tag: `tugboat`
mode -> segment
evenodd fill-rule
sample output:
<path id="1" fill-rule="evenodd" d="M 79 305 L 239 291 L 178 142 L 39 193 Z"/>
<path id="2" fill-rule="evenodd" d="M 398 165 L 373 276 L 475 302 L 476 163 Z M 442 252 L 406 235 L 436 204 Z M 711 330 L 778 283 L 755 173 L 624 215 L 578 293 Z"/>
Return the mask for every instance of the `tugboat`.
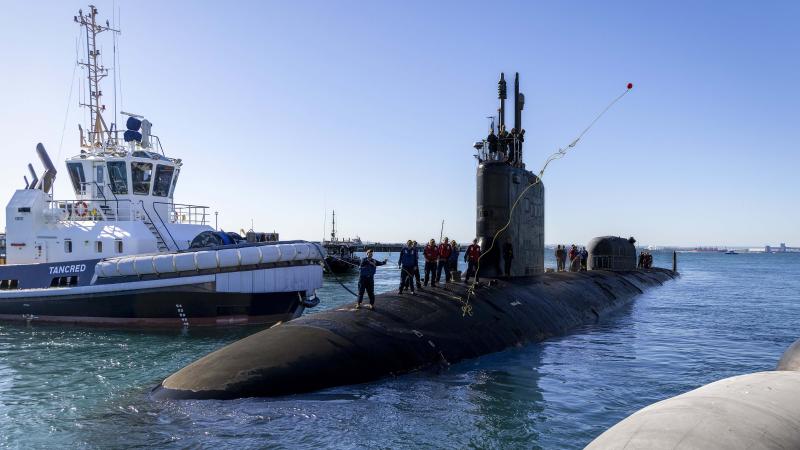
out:
<path id="1" fill-rule="evenodd" d="M 348 239 L 346 240 L 340 240 L 337 236 L 335 217 L 335 211 L 333 211 L 332 218 L 332 228 L 330 241 L 322 242 L 326 251 L 325 264 L 325 272 L 332 274 L 340 274 L 352 272 L 359 267 L 361 260 L 355 256 L 355 250 L 363 244 L 358 236 L 355 240 Z"/>
<path id="2" fill-rule="evenodd" d="M 109 71 L 100 64 L 96 44 L 99 33 L 118 31 L 97 22 L 97 9 L 90 5 L 88 15 L 80 11 L 74 20 L 87 31 L 87 60 L 79 62 L 88 73 L 88 102 L 80 105 L 88 109 L 90 121 L 87 134 L 80 128 L 80 154 L 66 159 L 66 167 L 76 199 L 60 200 L 53 198 L 53 185 L 57 172 L 42 144 L 37 145 L 37 154 L 45 169 L 40 178 L 29 163 L 32 179 L 14 193 L 6 208 L 5 262 L 0 267 L 0 320 L 33 321 L 102 325 L 174 327 L 257 324 L 272 324 L 299 316 L 306 307 L 316 304 L 316 289 L 321 287 L 323 251 L 318 244 L 301 241 L 234 242 L 208 224 L 207 207 L 175 203 L 173 198 L 183 161 L 167 156 L 148 119 L 127 112 L 126 131 L 117 130 L 116 123 L 106 124 L 99 83 Z M 219 241 L 195 238 L 218 232 Z M 197 241 L 211 242 L 211 246 L 197 246 Z"/>

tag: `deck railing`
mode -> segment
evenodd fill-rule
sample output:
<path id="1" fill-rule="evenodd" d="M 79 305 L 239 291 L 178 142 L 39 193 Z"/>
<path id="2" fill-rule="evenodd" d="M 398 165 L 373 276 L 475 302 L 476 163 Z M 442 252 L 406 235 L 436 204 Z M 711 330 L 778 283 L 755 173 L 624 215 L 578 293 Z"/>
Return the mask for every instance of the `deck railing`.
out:
<path id="1" fill-rule="evenodd" d="M 66 200 L 53 200 L 49 202 L 49 207 L 58 221 L 66 222 L 81 221 L 121 221 L 138 220 L 139 216 L 131 201 L 127 199 L 119 200 L 110 200 L 103 198 L 98 199 Z"/>
<path id="2" fill-rule="evenodd" d="M 208 224 L 209 216 L 207 206 L 192 205 L 184 204 L 178 204 L 170 202 L 154 202 L 154 206 L 161 205 L 166 205 L 168 214 L 167 221 L 171 223 L 190 224 L 204 225 Z"/>
<path id="3" fill-rule="evenodd" d="M 490 148 L 489 142 L 485 139 L 477 142 L 472 146 L 478 151 L 476 156 L 480 163 L 487 162 L 509 163 L 516 165 L 521 163 L 522 141 L 516 138 L 506 138 L 497 140 L 494 148 Z"/>

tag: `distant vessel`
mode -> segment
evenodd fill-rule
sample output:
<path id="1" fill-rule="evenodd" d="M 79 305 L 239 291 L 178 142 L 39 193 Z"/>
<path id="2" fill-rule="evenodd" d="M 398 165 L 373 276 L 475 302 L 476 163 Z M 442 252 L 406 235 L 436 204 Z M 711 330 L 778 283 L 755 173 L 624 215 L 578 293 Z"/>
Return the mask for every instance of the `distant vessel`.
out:
<path id="1" fill-rule="evenodd" d="M 361 260 L 354 255 L 357 248 L 362 245 L 361 239 L 357 237 L 353 240 L 340 240 L 337 236 L 335 216 L 335 211 L 333 211 L 332 218 L 332 228 L 330 241 L 325 241 L 323 245 L 326 251 L 325 264 L 325 272 L 334 274 L 347 273 L 355 270 L 359 265 Z"/>
<path id="2" fill-rule="evenodd" d="M 152 124 L 142 116 L 127 113 L 126 131 L 116 130 L 116 123 L 106 126 L 99 82 L 108 73 L 98 60 L 97 34 L 118 31 L 96 22 L 97 9 L 91 5 L 88 15 L 80 11 L 75 19 L 87 32 L 87 60 L 79 63 L 88 71 L 88 98 L 81 105 L 87 108 L 90 122 L 87 134 L 80 126 L 80 153 L 65 160 L 76 200 L 60 200 L 53 198 L 53 185 L 57 172 L 42 144 L 37 145 L 37 153 L 46 171 L 39 177 L 29 163 L 32 179 L 14 193 L 6 208 L 6 250 L 0 269 L 0 319 L 113 325 L 182 327 L 200 325 L 270 324 L 299 316 L 305 307 L 315 305 L 315 291 L 322 284 L 322 251 L 317 244 L 300 241 L 283 242 L 233 241 L 228 234 L 218 232 L 208 225 L 207 207 L 174 203 L 173 197 L 182 165 L 181 159 L 166 157 L 159 138 L 151 133 Z"/>
<path id="3" fill-rule="evenodd" d="M 739 253 L 732 249 L 730 249 L 726 251 L 725 254 L 731 255 L 736 254 L 738 254 Z"/>

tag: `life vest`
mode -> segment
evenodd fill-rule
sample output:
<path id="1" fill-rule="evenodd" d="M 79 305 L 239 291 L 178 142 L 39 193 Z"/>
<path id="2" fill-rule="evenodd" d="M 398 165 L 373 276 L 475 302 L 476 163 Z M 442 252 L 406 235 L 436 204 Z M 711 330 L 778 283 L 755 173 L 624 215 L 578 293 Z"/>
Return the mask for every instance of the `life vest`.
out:
<path id="1" fill-rule="evenodd" d="M 432 246 L 429 244 L 427 244 L 424 249 L 424 256 L 426 261 L 429 262 L 435 262 L 439 256 L 439 252 L 436 246 Z"/>
<path id="2" fill-rule="evenodd" d="M 480 246 L 476 244 L 471 244 L 468 248 L 466 252 L 468 260 L 469 261 L 473 262 L 477 262 L 480 256 L 481 250 Z"/>
<path id="3" fill-rule="evenodd" d="M 448 259 L 452 251 L 450 244 L 445 244 L 443 243 L 439 245 L 438 250 L 439 258 L 444 260 Z"/>

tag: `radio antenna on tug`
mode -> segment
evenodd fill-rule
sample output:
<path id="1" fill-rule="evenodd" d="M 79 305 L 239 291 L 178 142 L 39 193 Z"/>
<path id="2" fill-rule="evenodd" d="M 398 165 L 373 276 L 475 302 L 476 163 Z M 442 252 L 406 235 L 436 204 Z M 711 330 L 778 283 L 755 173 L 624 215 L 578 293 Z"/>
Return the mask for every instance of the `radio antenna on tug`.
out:
<path id="1" fill-rule="evenodd" d="M 97 36 L 105 31 L 109 31 L 119 34 L 119 30 L 112 28 L 107 20 L 105 24 L 98 24 L 96 18 L 98 11 L 94 5 L 89 5 L 89 14 L 84 14 L 81 9 L 73 20 L 85 29 L 87 49 L 86 60 L 76 62 L 86 69 L 88 82 L 88 103 L 80 103 L 80 105 L 89 109 L 90 119 L 90 129 L 88 133 L 88 141 L 81 143 L 92 149 L 104 146 L 104 135 L 107 135 L 108 141 L 115 141 L 114 132 L 110 131 L 101 114 L 107 108 L 101 103 L 102 93 L 99 87 L 100 81 L 108 75 L 108 69 L 102 65 L 99 59 L 100 53 L 96 46 Z"/>

